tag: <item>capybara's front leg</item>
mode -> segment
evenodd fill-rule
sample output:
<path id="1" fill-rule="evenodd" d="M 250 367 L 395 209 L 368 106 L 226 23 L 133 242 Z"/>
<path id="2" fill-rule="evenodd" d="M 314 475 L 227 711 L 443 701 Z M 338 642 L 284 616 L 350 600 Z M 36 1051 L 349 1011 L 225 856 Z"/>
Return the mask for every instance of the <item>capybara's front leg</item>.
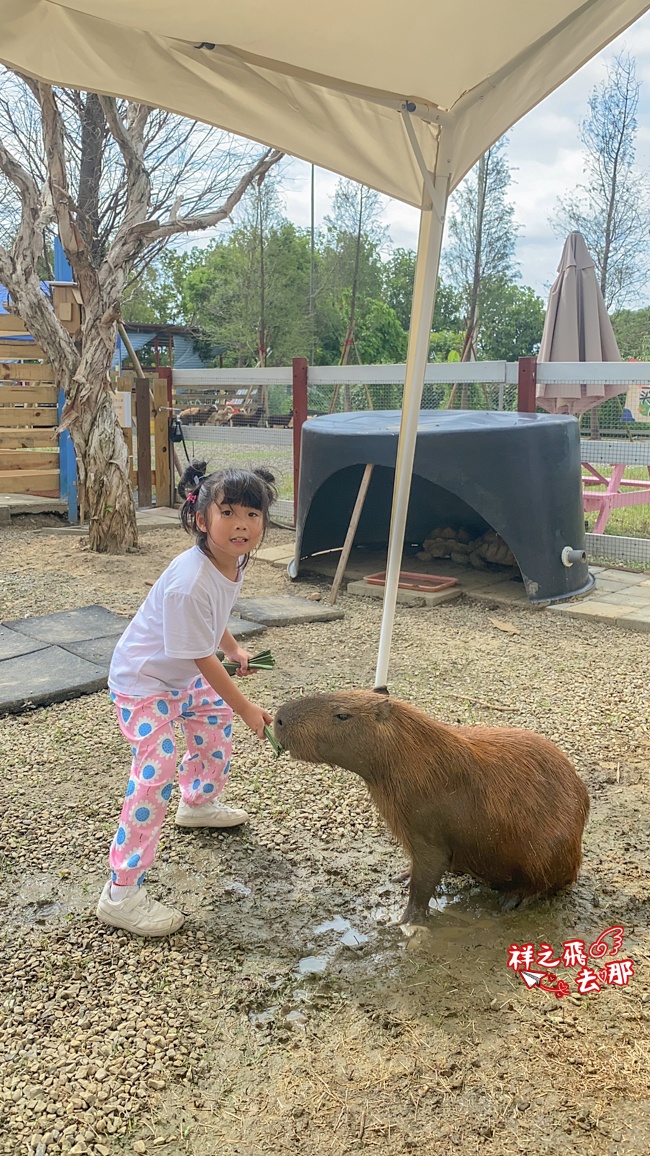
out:
<path id="1" fill-rule="evenodd" d="M 409 896 L 407 907 L 400 922 L 404 924 L 409 923 L 420 923 L 426 920 L 430 901 L 443 875 L 449 864 L 449 856 L 445 853 L 436 851 L 429 847 L 426 852 L 414 853 L 410 875 Z"/>

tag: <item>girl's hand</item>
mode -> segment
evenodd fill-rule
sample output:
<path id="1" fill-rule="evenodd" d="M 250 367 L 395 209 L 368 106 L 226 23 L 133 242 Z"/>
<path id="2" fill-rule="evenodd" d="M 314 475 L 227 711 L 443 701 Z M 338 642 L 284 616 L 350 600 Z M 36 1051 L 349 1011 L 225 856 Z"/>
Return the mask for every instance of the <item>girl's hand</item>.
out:
<path id="1" fill-rule="evenodd" d="M 252 654 L 240 647 L 236 647 L 226 654 L 226 658 L 233 662 L 237 663 L 238 667 L 236 674 L 241 677 L 254 673 L 249 670 L 248 664 Z"/>
<path id="2" fill-rule="evenodd" d="M 248 727 L 262 740 L 264 737 L 264 726 L 272 724 L 273 718 L 268 712 L 252 703 L 249 703 L 247 708 L 240 712 L 240 716 Z"/>

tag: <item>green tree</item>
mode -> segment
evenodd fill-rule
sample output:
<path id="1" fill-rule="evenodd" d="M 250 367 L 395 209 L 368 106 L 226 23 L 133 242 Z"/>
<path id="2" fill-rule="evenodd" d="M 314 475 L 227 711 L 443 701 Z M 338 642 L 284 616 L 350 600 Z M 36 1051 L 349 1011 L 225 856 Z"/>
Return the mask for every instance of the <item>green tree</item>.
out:
<path id="1" fill-rule="evenodd" d="M 514 206 L 506 199 L 512 176 L 504 154 L 505 137 L 487 151 L 461 184 L 453 196 L 448 227 L 448 239 L 443 255 L 443 265 L 453 288 L 460 294 L 463 306 L 465 335 L 463 360 L 478 355 L 480 330 L 483 323 L 486 288 L 497 280 L 512 281 L 520 275 L 514 258 L 518 228 L 514 220 Z"/>
<path id="2" fill-rule="evenodd" d="M 482 308 L 478 350 L 480 358 L 488 360 L 504 360 L 512 362 L 523 356 L 531 356 L 538 352 L 545 320 L 545 303 L 529 286 L 519 286 L 502 277 L 491 279 L 483 284 Z"/>
<path id="3" fill-rule="evenodd" d="M 357 346 L 362 364 L 399 364 L 404 362 L 406 358 L 408 336 L 403 328 L 395 311 L 384 300 L 372 299 L 366 302 L 362 314 L 358 317 Z"/>
<path id="4" fill-rule="evenodd" d="M 429 356 L 431 361 L 460 361 L 464 340 L 464 332 L 451 330 L 432 331 L 430 343 L 430 352 Z"/>
<path id="5" fill-rule="evenodd" d="M 415 251 L 397 248 L 383 266 L 383 298 L 394 311 L 405 331 L 409 331 L 416 258 Z M 439 277 L 437 286 L 435 306 L 432 328 L 433 332 L 448 331 L 457 331 L 462 327 L 463 313 L 461 293 Z"/>
<path id="6" fill-rule="evenodd" d="M 637 78 L 635 60 L 626 53 L 620 53 L 608 67 L 606 79 L 592 90 L 589 99 L 589 114 L 580 125 L 580 138 L 586 153 L 584 182 L 575 192 L 559 200 L 552 224 L 561 237 L 574 230 L 582 233 L 597 270 L 601 289 L 608 310 L 624 304 L 647 282 L 649 216 L 647 179 L 635 169 L 635 147 L 640 83 Z"/>
<path id="7" fill-rule="evenodd" d="M 320 269 L 317 279 L 317 297 L 332 297 L 335 311 L 328 310 L 330 323 L 338 312 L 340 322 L 334 326 L 339 342 L 339 360 L 343 364 L 356 359 L 357 321 L 368 300 L 382 298 L 382 267 L 380 249 L 386 238 L 386 228 L 380 224 L 381 199 L 378 193 L 352 181 L 340 179 L 333 198 L 331 214 L 325 218 L 326 231 L 321 249 Z M 335 334 L 329 333 L 329 345 Z"/>
<path id="8" fill-rule="evenodd" d="M 199 328 L 210 343 L 228 346 L 229 351 L 224 364 L 234 366 L 255 365 L 260 359 L 260 346 L 264 349 L 263 359 L 267 365 L 287 365 L 294 356 L 306 355 L 309 348 L 309 237 L 283 217 L 276 202 L 269 200 L 263 207 L 262 228 L 260 232 L 260 209 L 256 190 L 227 240 L 208 246 L 197 261 L 193 253 L 187 264 L 180 291 L 181 309 L 184 321 Z"/>
<path id="9" fill-rule="evenodd" d="M 188 251 L 165 250 L 156 262 L 143 271 L 140 277 L 127 288 L 123 302 L 123 316 L 125 321 L 135 323 L 168 324 L 185 324 L 183 292 L 184 283 L 190 272 L 204 260 L 205 249 L 194 247 Z"/>
<path id="10" fill-rule="evenodd" d="M 618 346 L 623 359 L 629 359 L 648 360 L 650 356 L 650 308 L 646 307 L 638 310 L 619 310 L 612 314 L 611 319 Z"/>

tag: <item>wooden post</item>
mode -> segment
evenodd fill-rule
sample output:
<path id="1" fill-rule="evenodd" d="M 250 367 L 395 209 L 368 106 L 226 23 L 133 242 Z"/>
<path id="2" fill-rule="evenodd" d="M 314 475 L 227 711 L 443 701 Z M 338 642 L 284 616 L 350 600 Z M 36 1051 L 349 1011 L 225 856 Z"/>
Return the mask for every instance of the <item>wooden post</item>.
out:
<path id="1" fill-rule="evenodd" d="M 298 500 L 300 472 L 301 439 L 302 429 L 307 417 L 307 398 L 308 364 L 306 358 L 293 358 L 292 364 L 293 374 L 293 442 L 294 474 L 294 524 L 297 524 Z"/>
<path id="2" fill-rule="evenodd" d="M 165 379 L 167 386 L 167 404 L 168 410 L 167 417 L 171 418 L 173 411 L 173 371 L 171 367 L 161 367 L 159 371 L 159 377 Z M 171 442 L 170 447 L 170 452 L 179 480 L 183 473 L 183 467 L 178 454 L 175 444 Z M 170 500 L 172 507 L 175 503 L 176 495 L 176 490 L 174 482 L 174 473 L 170 465 Z"/>
<path id="3" fill-rule="evenodd" d="M 156 507 L 172 506 L 170 449 L 169 434 L 169 411 L 167 407 L 168 385 L 164 379 L 159 378 L 153 380 L 154 408 L 154 439 L 156 494 Z"/>
<path id="4" fill-rule="evenodd" d="M 135 387 L 136 397 L 137 468 L 138 484 L 138 508 L 150 507 L 152 503 L 151 426 L 150 385 L 148 378 L 137 378 Z"/>
<path id="5" fill-rule="evenodd" d="M 535 357 L 520 357 L 518 361 L 518 383 L 517 410 L 521 413 L 536 413 L 536 369 L 537 361 Z"/>
<path id="6" fill-rule="evenodd" d="M 345 571 L 365 501 L 373 470 L 373 464 L 367 464 L 365 467 L 344 543 L 331 590 L 327 600 L 329 605 L 334 605 Z"/>

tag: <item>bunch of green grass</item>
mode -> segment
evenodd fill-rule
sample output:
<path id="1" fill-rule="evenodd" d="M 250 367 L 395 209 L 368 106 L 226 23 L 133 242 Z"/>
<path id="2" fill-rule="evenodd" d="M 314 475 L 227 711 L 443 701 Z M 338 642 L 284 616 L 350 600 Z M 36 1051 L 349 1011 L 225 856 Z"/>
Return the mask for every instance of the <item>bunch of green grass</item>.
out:
<path id="1" fill-rule="evenodd" d="M 249 658 L 248 669 L 252 671 L 265 671 L 273 669 L 275 665 L 275 661 L 269 649 Z M 232 676 L 240 669 L 238 664 L 229 660 L 224 660 L 222 664 L 227 673 Z"/>

